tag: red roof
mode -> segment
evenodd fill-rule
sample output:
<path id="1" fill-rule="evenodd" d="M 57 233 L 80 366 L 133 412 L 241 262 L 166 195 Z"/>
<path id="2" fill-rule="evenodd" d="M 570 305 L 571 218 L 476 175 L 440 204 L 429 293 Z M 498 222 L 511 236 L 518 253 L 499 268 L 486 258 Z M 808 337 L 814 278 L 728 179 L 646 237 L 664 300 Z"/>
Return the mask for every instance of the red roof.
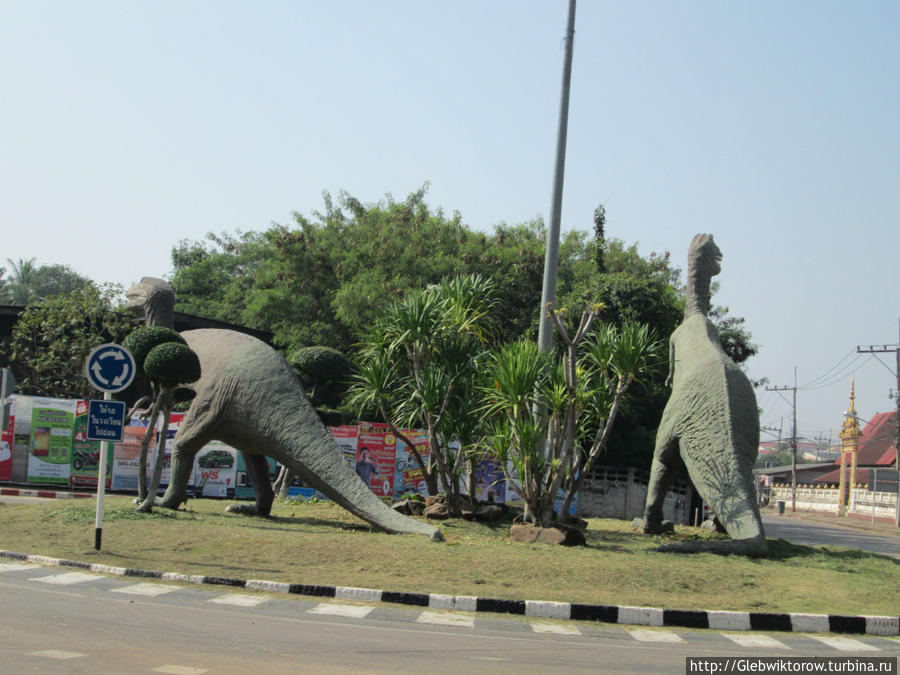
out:
<path id="1" fill-rule="evenodd" d="M 896 442 L 897 411 L 883 413 L 877 413 L 865 427 L 862 432 L 859 449 L 857 456 L 857 466 L 887 467 L 895 465 L 897 453 Z M 840 456 L 834 461 L 834 465 L 840 465 Z"/>

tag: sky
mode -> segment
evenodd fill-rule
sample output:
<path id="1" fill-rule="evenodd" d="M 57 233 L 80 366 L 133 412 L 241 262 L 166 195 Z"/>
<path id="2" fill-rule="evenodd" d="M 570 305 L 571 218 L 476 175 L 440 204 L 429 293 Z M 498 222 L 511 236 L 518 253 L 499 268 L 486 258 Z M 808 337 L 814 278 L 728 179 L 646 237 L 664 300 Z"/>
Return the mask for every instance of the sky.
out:
<path id="1" fill-rule="evenodd" d="M 428 183 L 427 203 L 460 214 L 471 230 L 490 231 L 497 223 L 517 224 L 550 213 L 568 1 L 562 0 L 109 0 L 0 0 L 0 261 L 35 258 L 38 264 L 64 264 L 97 281 L 129 285 L 145 276 L 169 276 L 172 247 L 180 240 L 201 241 L 208 232 L 257 231 L 324 208 L 323 193 L 346 191 L 365 203 L 403 197 Z M 750 376 L 783 388 L 797 383 L 798 435 L 837 437 L 854 375 L 857 412 L 864 421 L 896 406 L 887 394 L 896 386 L 894 354 L 856 354 L 857 345 L 895 345 L 900 339 L 900 6 L 895 0 L 691 0 L 581 0 L 576 14 L 562 228 L 589 230 L 596 205 L 607 207 L 607 235 L 637 245 L 642 254 L 669 252 L 683 270 L 693 234 L 711 232 L 725 255 L 716 302 L 744 319 L 760 352 L 746 364 Z M 792 392 L 757 390 L 764 440 L 791 434 Z"/>

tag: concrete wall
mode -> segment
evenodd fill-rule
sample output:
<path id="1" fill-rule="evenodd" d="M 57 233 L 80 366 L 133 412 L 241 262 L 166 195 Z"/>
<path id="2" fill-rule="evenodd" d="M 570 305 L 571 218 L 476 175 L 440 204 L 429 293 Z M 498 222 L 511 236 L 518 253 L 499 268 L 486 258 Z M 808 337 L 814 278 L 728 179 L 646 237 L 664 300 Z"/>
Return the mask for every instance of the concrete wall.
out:
<path id="1" fill-rule="evenodd" d="M 894 519 L 896 513 L 897 495 L 893 493 L 871 491 L 866 487 L 857 487 L 852 490 L 848 513 L 857 516 L 872 516 L 874 506 L 874 518 L 879 519 Z M 820 487 L 798 486 L 796 492 L 796 509 L 802 511 L 813 511 L 836 514 L 838 510 L 838 489 L 834 487 Z M 788 511 L 791 507 L 792 497 L 791 485 L 778 484 L 771 488 L 770 504 L 774 505 L 776 501 L 784 501 Z"/>
<path id="2" fill-rule="evenodd" d="M 631 468 L 624 468 L 600 466 L 594 467 L 585 480 L 577 498 L 578 515 L 584 517 L 596 517 L 629 520 L 642 516 L 647 492 L 648 473 Z M 664 512 L 665 518 L 679 524 L 686 524 L 693 521 L 689 514 L 690 502 L 690 486 L 679 481 L 674 481 L 665 501 Z"/>

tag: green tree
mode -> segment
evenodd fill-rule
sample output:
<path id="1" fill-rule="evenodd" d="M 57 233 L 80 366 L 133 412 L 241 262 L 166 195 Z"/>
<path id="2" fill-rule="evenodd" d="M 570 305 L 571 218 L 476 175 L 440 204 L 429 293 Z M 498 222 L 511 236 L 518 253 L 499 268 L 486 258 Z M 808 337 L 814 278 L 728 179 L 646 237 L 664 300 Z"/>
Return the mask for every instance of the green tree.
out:
<path id="1" fill-rule="evenodd" d="M 627 323 L 621 328 L 603 324 L 589 338 L 589 332 L 596 317 L 596 310 L 586 310 L 571 337 L 559 314 L 550 307 L 549 311 L 564 349 L 560 356 L 543 353 L 532 340 L 506 344 L 494 355 L 489 369 L 490 383 L 482 389 L 487 428 L 486 444 L 499 458 L 508 482 L 526 503 L 526 516 L 537 525 L 546 526 L 565 519 L 569 506 L 591 467 L 606 447 L 622 402 L 635 380 L 650 373 L 658 364 L 661 347 L 659 340 L 645 325 Z M 561 490 L 564 496 L 562 507 L 557 513 L 552 506 Z M 583 356 L 578 355 L 583 342 L 585 347 Z"/>
<path id="2" fill-rule="evenodd" d="M 36 276 L 37 267 L 35 263 L 35 258 L 25 259 L 20 258 L 16 261 L 7 258 L 7 262 L 10 267 L 10 280 L 6 287 L 7 298 L 11 305 L 27 305 L 32 302 L 40 299 Z"/>
<path id="3" fill-rule="evenodd" d="M 65 398 L 89 398 L 95 393 L 84 376 L 84 361 L 93 348 L 108 342 L 119 342 L 131 329 L 131 318 L 120 301 L 122 290 L 119 286 L 97 286 L 90 284 L 83 289 L 30 304 L 22 311 L 12 331 L 11 340 L 2 346 L 0 353 L 14 373 L 17 380 L 17 392 L 29 395 Z"/>
<path id="4" fill-rule="evenodd" d="M 359 358 L 350 401 L 360 409 L 375 408 L 389 425 L 393 434 L 405 442 L 422 470 L 429 494 L 437 494 L 441 485 L 446 492 L 448 509 L 451 515 L 459 515 L 462 505 L 460 482 L 467 468 L 471 468 L 477 430 L 474 425 L 473 402 L 485 345 L 492 340 L 496 330 L 492 312 L 495 306 L 492 282 L 476 275 L 451 279 L 408 295 L 391 306 L 371 330 Z M 428 434 L 430 459 L 426 461 L 402 430 L 407 427 L 424 428 Z"/>

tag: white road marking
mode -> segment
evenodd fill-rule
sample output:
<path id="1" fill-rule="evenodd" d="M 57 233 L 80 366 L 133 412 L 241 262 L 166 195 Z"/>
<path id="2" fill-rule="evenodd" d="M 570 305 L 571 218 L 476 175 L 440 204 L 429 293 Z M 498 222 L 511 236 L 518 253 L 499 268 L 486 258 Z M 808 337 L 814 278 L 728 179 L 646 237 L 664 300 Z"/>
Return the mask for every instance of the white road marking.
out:
<path id="1" fill-rule="evenodd" d="M 29 568 L 33 569 L 33 566 L 27 564 L 21 563 L 0 563 L 0 572 L 5 572 L 21 570 Z"/>
<path id="2" fill-rule="evenodd" d="M 534 622 L 530 624 L 534 633 L 541 633 L 563 635 L 582 635 L 578 627 L 561 624 Z"/>
<path id="3" fill-rule="evenodd" d="M 182 588 L 178 586 L 170 586 L 162 584 L 144 583 L 139 583 L 111 590 L 113 592 L 137 595 L 143 596 L 154 597 L 168 593 Z"/>
<path id="4" fill-rule="evenodd" d="M 210 600 L 210 602 L 220 604 L 247 607 L 255 607 L 264 602 L 268 599 L 263 596 L 243 594 L 229 594 Z"/>
<path id="5" fill-rule="evenodd" d="M 165 665 L 152 669 L 152 672 L 165 673 L 171 675 L 200 675 L 209 671 L 209 669 L 174 665 Z"/>
<path id="6" fill-rule="evenodd" d="M 775 639 L 765 635 L 747 634 L 731 634 L 723 633 L 722 635 L 737 644 L 744 647 L 759 648 L 773 648 L 790 649 L 786 645 Z"/>
<path id="7" fill-rule="evenodd" d="M 35 656 L 59 660 L 64 660 L 88 656 L 85 654 L 60 650 L 44 650 L 42 651 L 32 652 L 27 655 L 31 656 Z"/>
<path id="8" fill-rule="evenodd" d="M 842 651 L 881 651 L 878 647 L 850 638 L 842 637 L 809 636 L 835 649 Z"/>
<path id="9" fill-rule="evenodd" d="M 100 576 L 78 572 L 70 572 L 41 577 L 35 577 L 28 580 L 44 583 L 62 585 L 70 585 L 98 579 Z"/>
<path id="10" fill-rule="evenodd" d="M 449 626 L 474 627 L 474 618 L 470 616 L 464 616 L 456 614 L 437 612 L 423 611 L 417 619 L 418 623 L 445 625 Z"/>
<path id="11" fill-rule="evenodd" d="M 683 642 L 682 638 L 674 633 L 668 631 L 662 630 L 635 629 L 626 631 L 635 639 L 639 641 L 650 642 L 665 642 L 670 643 Z"/>
<path id="12" fill-rule="evenodd" d="M 346 605 L 322 603 L 309 610 L 310 613 L 357 618 L 364 618 L 375 608 L 368 606 Z"/>

